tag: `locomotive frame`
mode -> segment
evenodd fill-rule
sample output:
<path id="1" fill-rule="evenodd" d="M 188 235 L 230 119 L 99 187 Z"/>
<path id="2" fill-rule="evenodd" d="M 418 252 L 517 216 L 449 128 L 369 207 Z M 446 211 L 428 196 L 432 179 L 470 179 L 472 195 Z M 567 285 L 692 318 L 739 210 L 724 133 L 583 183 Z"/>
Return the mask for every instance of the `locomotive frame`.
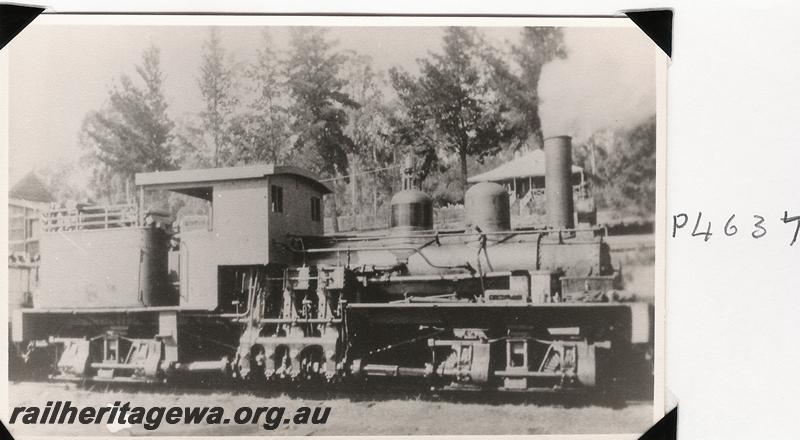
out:
<path id="1" fill-rule="evenodd" d="M 472 187 L 465 196 L 466 222 L 463 230 L 434 230 L 431 198 L 417 189 L 412 160 L 406 166 L 402 190 L 393 196 L 390 231 L 324 236 L 319 201 L 331 190 L 310 173 L 298 168 L 272 165 L 138 174 L 139 206 L 104 212 L 101 221 L 92 212 L 48 213 L 43 219 L 41 287 L 34 295 L 33 307 L 20 310 L 12 320 L 12 338 L 22 349 L 30 366 L 44 369 L 53 379 L 129 382 L 160 382 L 184 376 L 216 374 L 226 378 L 257 382 L 289 381 L 332 382 L 375 376 L 410 380 L 443 389 L 527 391 L 589 389 L 608 386 L 630 375 L 630 368 L 641 366 L 653 343 L 653 304 L 626 295 L 621 285 L 620 268 L 613 267 L 601 227 L 576 222 L 570 182 L 571 146 L 568 136 L 546 139 L 548 225 L 542 228 L 511 229 L 507 192 L 497 184 L 481 183 Z M 157 213 L 145 210 L 149 190 L 178 192 L 208 202 L 208 218 L 186 220 L 173 232 Z"/>

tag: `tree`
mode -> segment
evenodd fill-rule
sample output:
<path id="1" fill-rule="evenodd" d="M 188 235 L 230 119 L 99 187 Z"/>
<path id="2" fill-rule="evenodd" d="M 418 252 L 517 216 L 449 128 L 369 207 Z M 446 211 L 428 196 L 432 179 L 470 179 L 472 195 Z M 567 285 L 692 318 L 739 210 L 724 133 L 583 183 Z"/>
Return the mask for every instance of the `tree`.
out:
<path id="1" fill-rule="evenodd" d="M 520 43 L 512 46 L 511 57 L 516 64 L 517 69 L 512 68 L 497 51 L 483 51 L 483 57 L 493 70 L 492 78 L 498 91 L 513 109 L 510 119 L 516 133 L 515 138 L 520 141 L 516 146 L 517 149 L 527 141 L 531 142 L 535 148 L 543 147 L 543 137 L 539 109 L 540 101 L 538 88 L 543 66 L 554 60 L 566 58 L 567 54 L 562 28 L 553 27 L 525 27 L 521 32 Z"/>
<path id="2" fill-rule="evenodd" d="M 516 97 L 512 101 L 516 108 L 522 115 L 523 120 L 533 138 L 535 145 L 543 146 L 543 137 L 541 127 L 541 122 L 538 111 L 540 102 L 538 91 L 538 87 L 544 65 L 556 59 L 564 59 L 567 55 L 562 29 L 555 27 L 527 27 L 522 30 L 521 44 L 512 48 L 512 52 L 521 68 L 520 80 L 521 86 Z"/>
<path id="3" fill-rule="evenodd" d="M 610 151 L 614 151 L 623 141 L 624 133 L 617 129 L 606 128 L 598 130 L 583 142 L 577 143 L 573 149 L 573 163 L 578 166 L 582 167 L 588 175 L 589 182 L 596 186 L 602 186 L 608 179 L 610 175 L 608 168 L 608 155 Z"/>
<path id="4" fill-rule="evenodd" d="M 295 134 L 295 139 L 290 154 L 292 161 L 325 177 L 337 176 L 348 167 L 348 155 L 355 152 L 353 140 L 344 132 L 349 120 L 345 108 L 354 108 L 358 106 L 343 90 L 345 81 L 339 77 L 339 71 L 345 60 L 343 55 L 333 51 L 334 43 L 325 40 L 325 31 L 318 28 L 300 27 L 290 29 L 290 50 L 286 68 L 288 81 L 288 87 L 292 102 L 289 111 L 292 118 L 292 128 Z M 334 231 L 338 230 L 337 219 L 336 196 L 329 197 Z"/>
<path id="5" fill-rule="evenodd" d="M 208 40 L 204 43 L 200 78 L 198 80 L 200 91 L 204 101 L 204 109 L 199 113 L 205 133 L 209 140 L 213 151 L 212 162 L 215 167 L 231 163 L 233 159 L 231 132 L 231 121 L 238 102 L 235 91 L 236 79 L 230 60 L 225 60 L 226 52 L 222 45 L 222 41 L 217 28 L 211 28 Z"/>
<path id="6" fill-rule="evenodd" d="M 356 206 L 362 206 L 367 203 L 372 204 L 372 215 L 376 217 L 379 207 L 387 201 L 395 179 L 390 169 L 396 157 L 394 146 L 390 138 L 390 120 L 391 106 L 387 104 L 382 87 L 384 79 L 381 74 L 372 69 L 372 58 L 352 51 L 345 54 L 347 58 L 343 71 L 343 77 L 347 80 L 344 90 L 359 106 L 345 108 L 348 118 L 348 124 L 344 133 L 353 140 L 353 149 L 362 170 L 374 170 L 370 173 L 358 176 L 359 188 L 369 189 L 369 195 L 359 194 Z"/>
<path id="7" fill-rule="evenodd" d="M 172 158 L 174 124 L 167 114 L 167 103 L 162 92 L 164 76 L 160 68 L 159 48 L 151 46 L 143 52 L 141 64 L 136 66 L 137 82 L 125 74 L 121 75 L 117 84 L 112 85 L 108 93 L 108 102 L 103 109 L 90 112 L 84 119 L 81 131 L 81 145 L 88 150 L 87 159 L 93 169 L 92 186 L 99 197 L 119 201 L 126 187 L 130 186 L 136 172 L 170 170 L 176 168 Z"/>
<path id="8" fill-rule="evenodd" d="M 273 42 L 268 30 L 262 33 L 262 46 L 258 49 L 255 62 L 246 69 L 245 76 L 249 81 L 248 94 L 251 98 L 247 103 L 245 112 L 234 117 L 232 121 L 232 131 L 234 154 L 238 163 L 266 162 L 279 164 L 284 158 L 291 135 L 289 115 L 286 103 L 286 83 L 281 71 L 282 67 L 277 53 L 273 48 Z"/>
<path id="9" fill-rule="evenodd" d="M 651 117 L 624 133 L 624 141 L 609 154 L 608 162 L 609 186 L 613 189 L 612 202 L 617 208 L 633 208 L 638 213 L 654 213 L 656 192 L 655 182 L 656 172 L 656 116 Z"/>
<path id="10" fill-rule="evenodd" d="M 175 132 L 175 147 L 173 156 L 176 164 L 183 169 L 188 169 L 209 168 L 213 167 L 213 156 L 207 151 L 206 142 L 206 130 L 196 122 L 192 116 L 188 116 L 177 120 Z"/>
<path id="11" fill-rule="evenodd" d="M 617 129 L 605 129 L 595 132 L 583 143 L 577 146 L 573 152 L 575 163 L 590 172 L 590 177 L 599 208 L 611 208 L 625 215 L 653 214 L 655 209 L 656 139 L 656 116 L 652 116 L 632 127 Z"/>
<path id="12" fill-rule="evenodd" d="M 319 28 L 299 27 L 290 29 L 290 49 L 287 66 L 288 90 L 293 101 L 290 107 L 290 113 L 293 119 L 292 127 L 296 135 L 292 151 L 292 160 L 325 176 L 334 176 L 348 167 L 348 154 L 354 152 L 354 142 L 345 132 L 348 120 L 345 108 L 354 108 L 358 106 L 343 90 L 345 81 L 339 77 L 339 71 L 345 60 L 342 54 L 333 52 L 334 43 L 325 40 L 325 31 Z"/>
<path id="13" fill-rule="evenodd" d="M 36 169 L 36 175 L 39 177 L 54 201 L 77 200 L 84 200 L 88 198 L 88 194 L 81 184 L 76 182 L 77 164 L 73 162 L 60 162 L 47 164 Z"/>
<path id="14" fill-rule="evenodd" d="M 445 30 L 443 54 L 431 54 L 430 58 L 418 60 L 421 74 L 415 78 L 396 67 L 390 71 L 392 83 L 407 114 L 397 119 L 400 137 L 408 139 L 416 137 L 413 148 L 417 150 L 426 149 L 423 163 L 427 168 L 439 164 L 439 148 L 457 156 L 460 165 L 462 194 L 467 185 L 467 158 L 473 155 L 480 162 L 487 156 L 497 153 L 515 134 L 513 127 L 508 123 L 510 108 L 500 97 L 489 78 L 489 70 L 479 55 L 488 47 L 474 28 L 450 27 Z"/>

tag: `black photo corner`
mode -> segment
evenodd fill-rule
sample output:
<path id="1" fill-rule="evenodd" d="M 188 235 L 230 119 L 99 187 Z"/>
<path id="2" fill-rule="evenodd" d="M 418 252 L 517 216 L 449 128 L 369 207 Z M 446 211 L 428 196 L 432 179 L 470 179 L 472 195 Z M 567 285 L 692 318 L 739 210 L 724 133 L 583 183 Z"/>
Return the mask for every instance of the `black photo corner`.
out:
<path id="1" fill-rule="evenodd" d="M 643 435 L 639 437 L 639 440 L 677 440 L 677 428 L 678 408 L 677 406 L 671 410 L 660 420 L 649 429 Z"/>
<path id="2" fill-rule="evenodd" d="M 0 49 L 3 48 L 44 10 L 43 8 L 8 4 L 0 4 Z M 4 422 L 0 421 L 0 439 L 14 439 L 5 425 Z"/>
<path id="3" fill-rule="evenodd" d="M 6 427 L 4 423 L 5 422 L 0 421 L 0 439 L 7 440 L 13 440 L 14 438 Z"/>
<path id="4" fill-rule="evenodd" d="M 673 11 L 668 9 L 663 9 L 659 10 L 656 9 L 652 10 L 638 10 L 624 11 L 625 15 L 632 21 L 660 48 L 661 48 L 668 57 L 672 57 L 672 33 Z"/>
<path id="5" fill-rule="evenodd" d="M 44 11 L 44 8 L 11 4 L 0 4 L 0 50 L 4 47 L 40 14 Z"/>
<path id="6" fill-rule="evenodd" d="M 639 27 L 668 57 L 672 57 L 672 33 L 673 11 L 666 9 L 661 10 L 624 11 L 625 15 Z M 676 407 L 671 410 L 638 439 L 642 440 L 673 440 L 677 439 L 677 420 L 678 408 Z"/>
<path id="7" fill-rule="evenodd" d="M 672 29 L 673 13 L 671 9 L 656 10 L 624 11 L 625 15 L 629 18 L 665 52 L 670 58 L 672 51 Z M 41 13 L 45 10 L 39 7 L 10 4 L 0 4 L 0 49 L 6 45 Z"/>

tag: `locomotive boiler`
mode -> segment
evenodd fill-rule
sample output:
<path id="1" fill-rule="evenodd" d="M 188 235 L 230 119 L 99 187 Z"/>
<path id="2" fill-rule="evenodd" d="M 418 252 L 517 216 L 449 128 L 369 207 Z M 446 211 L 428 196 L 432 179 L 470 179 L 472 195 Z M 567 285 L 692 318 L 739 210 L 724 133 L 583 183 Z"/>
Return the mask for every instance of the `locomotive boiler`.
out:
<path id="1" fill-rule="evenodd" d="M 402 190 L 393 195 L 388 230 L 330 235 L 323 234 L 322 197 L 331 190 L 314 175 L 297 167 L 270 165 L 136 174 L 139 204 L 75 212 L 51 212 L 44 215 L 39 290 L 35 292 L 32 307 L 20 310 L 13 318 L 12 339 L 24 349 L 29 366 L 46 370 L 53 379 L 158 382 L 180 377 L 214 374 L 230 379 L 260 383 L 360 381 L 372 377 L 419 383 L 435 388 L 481 390 L 559 390 L 593 388 L 619 380 L 653 343 L 652 305 L 625 294 L 619 270 L 613 266 L 601 227 L 576 222 L 571 182 L 571 145 L 568 136 L 545 140 L 547 224 L 537 228 L 511 228 L 509 194 L 501 185 L 485 182 L 474 185 L 466 192 L 464 228 L 436 230 L 432 199 L 417 187 L 412 163 L 404 171 Z M 159 213 L 146 210 L 149 195 L 161 192 L 180 193 L 207 207 L 204 215 L 184 217 L 175 229 Z"/>

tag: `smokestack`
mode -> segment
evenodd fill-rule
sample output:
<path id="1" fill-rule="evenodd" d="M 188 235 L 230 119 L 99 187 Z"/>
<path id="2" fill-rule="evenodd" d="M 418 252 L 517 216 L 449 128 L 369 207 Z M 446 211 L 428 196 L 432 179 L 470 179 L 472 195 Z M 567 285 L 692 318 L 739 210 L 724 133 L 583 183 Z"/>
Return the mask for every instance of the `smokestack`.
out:
<path id="1" fill-rule="evenodd" d="M 547 218 L 549 226 L 556 229 L 567 229 L 574 228 L 574 210 L 571 177 L 572 173 L 571 146 L 571 136 L 557 136 L 544 139 L 546 174 L 545 179 Z"/>

